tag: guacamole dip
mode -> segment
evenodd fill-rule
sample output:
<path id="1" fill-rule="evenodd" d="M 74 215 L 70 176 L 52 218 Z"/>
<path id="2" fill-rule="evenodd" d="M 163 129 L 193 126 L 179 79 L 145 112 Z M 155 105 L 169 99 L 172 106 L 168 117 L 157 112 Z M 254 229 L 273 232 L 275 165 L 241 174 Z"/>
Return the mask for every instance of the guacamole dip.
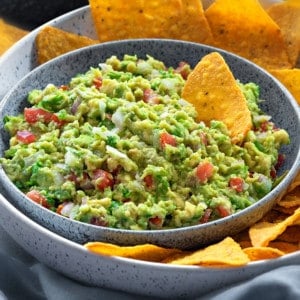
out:
<path id="1" fill-rule="evenodd" d="M 278 152 L 281 145 L 289 143 L 289 136 L 285 130 L 277 128 L 268 116 L 259 109 L 259 86 L 253 83 L 238 83 L 246 97 L 252 114 L 253 128 L 240 146 L 232 143 L 226 126 L 221 121 L 213 121 L 208 125 L 195 121 L 197 114 L 193 106 L 181 98 L 181 91 L 191 67 L 183 62 L 177 67 L 166 67 L 163 63 L 148 55 L 144 60 L 135 56 L 125 55 L 122 59 L 112 56 L 96 68 L 91 68 L 84 74 L 79 74 L 66 85 L 56 86 L 49 84 L 42 90 L 32 90 L 27 97 L 30 104 L 21 115 L 5 117 L 5 127 L 10 135 L 10 146 L 1 160 L 2 166 L 13 183 L 32 200 L 55 212 L 69 218 L 95 225 L 135 230 L 173 228 L 208 222 L 237 212 L 253 204 L 269 192 L 278 180 L 276 171 L 285 158 Z"/>

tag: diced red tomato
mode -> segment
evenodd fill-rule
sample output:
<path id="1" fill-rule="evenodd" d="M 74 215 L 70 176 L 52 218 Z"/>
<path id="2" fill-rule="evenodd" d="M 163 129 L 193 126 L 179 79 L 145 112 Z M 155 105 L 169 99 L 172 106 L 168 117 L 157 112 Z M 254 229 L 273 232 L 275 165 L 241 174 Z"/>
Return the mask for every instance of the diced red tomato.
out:
<path id="1" fill-rule="evenodd" d="M 53 114 L 52 117 L 52 121 L 54 121 L 59 127 L 64 125 L 65 123 L 66 125 L 66 121 L 62 120 L 60 120 L 56 114 Z"/>
<path id="2" fill-rule="evenodd" d="M 36 137 L 32 132 L 25 130 L 20 130 L 22 131 L 17 131 L 16 137 L 18 141 L 19 141 L 25 144 L 29 144 L 36 141 Z"/>
<path id="3" fill-rule="evenodd" d="M 212 209 L 209 209 L 209 208 L 205 210 L 204 213 L 204 214 L 200 220 L 199 224 L 200 223 L 206 223 L 208 222 L 212 212 Z"/>
<path id="4" fill-rule="evenodd" d="M 230 210 L 229 212 L 228 208 L 227 208 L 222 205 L 220 205 L 216 207 L 216 210 L 219 216 L 222 217 L 226 217 L 230 215 Z"/>
<path id="5" fill-rule="evenodd" d="M 93 172 L 93 178 L 95 181 L 96 188 L 101 191 L 109 187 L 112 187 L 114 184 L 114 179 L 111 173 L 101 169 L 98 169 Z"/>
<path id="6" fill-rule="evenodd" d="M 154 180 L 152 175 L 149 175 L 145 176 L 143 180 L 144 180 L 145 184 L 148 188 L 152 188 L 154 185 Z"/>
<path id="7" fill-rule="evenodd" d="M 176 146 L 177 142 L 174 136 L 166 132 L 162 132 L 164 133 L 161 133 L 160 138 L 160 144 L 162 148 L 165 148 L 166 145 Z"/>
<path id="8" fill-rule="evenodd" d="M 29 198 L 33 201 L 41 205 L 46 208 L 49 208 L 49 205 L 46 198 L 42 195 L 41 194 L 40 192 L 36 190 L 33 190 L 28 192 L 27 191 L 26 196 Z"/>
<path id="9" fill-rule="evenodd" d="M 189 70 L 188 65 L 187 63 L 182 61 L 183 62 L 180 62 L 178 66 L 175 70 L 175 72 L 181 74 L 181 76 L 184 78 L 182 79 L 187 79 L 187 78 L 189 74 Z"/>
<path id="10" fill-rule="evenodd" d="M 238 192 L 242 192 L 244 189 L 244 180 L 242 178 L 238 177 L 232 177 L 234 178 L 230 178 L 229 183 L 230 188 L 231 188 L 237 191 Z"/>
<path id="11" fill-rule="evenodd" d="M 62 85 L 58 88 L 64 91 L 69 90 L 69 86 L 67 85 Z"/>
<path id="12" fill-rule="evenodd" d="M 153 90 L 149 88 L 150 89 L 145 89 L 143 93 L 143 101 L 146 103 L 156 105 L 154 104 L 159 104 L 160 102 L 159 97 L 158 99 L 158 94 L 153 91 Z"/>
<path id="13" fill-rule="evenodd" d="M 98 89 L 100 89 L 102 85 L 102 78 L 98 77 L 96 78 L 94 78 L 93 81 L 93 85 Z"/>
<path id="14" fill-rule="evenodd" d="M 285 159 L 285 155 L 280 153 L 278 156 L 276 166 L 275 164 L 275 169 L 278 170 L 284 163 Z"/>
<path id="15" fill-rule="evenodd" d="M 150 227 L 152 225 L 156 227 L 161 227 L 163 223 L 163 219 L 157 216 L 149 218 Z"/>
<path id="16" fill-rule="evenodd" d="M 56 210 L 56 213 L 61 215 L 62 210 L 65 205 L 64 203 L 63 203 L 59 205 Z"/>
<path id="17" fill-rule="evenodd" d="M 196 171 L 196 175 L 198 179 L 201 183 L 205 183 L 213 174 L 214 169 L 213 165 L 209 162 L 201 162 L 197 167 Z"/>
<path id="18" fill-rule="evenodd" d="M 24 111 L 24 115 L 25 119 L 28 123 L 33 124 L 39 121 L 46 123 L 51 123 L 49 122 L 53 121 L 59 125 L 63 125 L 64 123 L 64 121 L 59 120 L 59 118 L 53 113 L 40 108 L 25 108 Z"/>
<path id="19" fill-rule="evenodd" d="M 276 170 L 273 166 L 270 171 L 270 177 L 273 179 L 275 179 L 277 175 L 277 171 Z"/>
<path id="20" fill-rule="evenodd" d="M 268 130 L 269 122 L 267 121 L 265 121 L 261 123 L 260 126 L 261 131 L 265 132 L 266 131 Z"/>

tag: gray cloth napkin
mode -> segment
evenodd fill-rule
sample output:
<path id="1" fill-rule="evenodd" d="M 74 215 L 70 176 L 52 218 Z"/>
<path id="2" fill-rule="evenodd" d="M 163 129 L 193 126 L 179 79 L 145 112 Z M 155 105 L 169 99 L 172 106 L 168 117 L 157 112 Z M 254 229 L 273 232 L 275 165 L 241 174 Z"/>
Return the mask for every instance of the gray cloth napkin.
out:
<path id="1" fill-rule="evenodd" d="M 68 299 L 77 300 L 111 299 L 126 300 L 153 299 L 153 297 L 140 296 L 117 291 L 94 287 L 90 287 L 81 283 L 68 278 L 40 263 L 36 259 L 26 252 L 14 241 L 4 231 L 0 226 L 0 300 L 21 300 L 25 299 L 36 300 L 64 300 Z M 205 295 L 199 295 L 198 299 L 211 300 L 222 300 L 226 299 L 235 300 L 266 300 L 270 299 L 275 300 L 291 300 L 300 299 L 300 264 L 278 268 L 260 275 L 250 280 L 229 286 Z"/>

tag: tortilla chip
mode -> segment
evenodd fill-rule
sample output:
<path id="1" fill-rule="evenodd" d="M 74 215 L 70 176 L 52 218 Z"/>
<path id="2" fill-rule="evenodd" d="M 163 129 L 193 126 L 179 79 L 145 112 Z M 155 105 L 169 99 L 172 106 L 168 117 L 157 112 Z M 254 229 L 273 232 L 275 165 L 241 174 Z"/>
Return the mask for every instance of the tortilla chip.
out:
<path id="1" fill-rule="evenodd" d="M 278 205 L 284 207 L 289 208 L 298 206 L 299 208 L 300 204 L 300 197 L 299 195 L 287 194 L 289 195 L 285 195 L 283 199 L 278 203 Z"/>
<path id="2" fill-rule="evenodd" d="M 203 43 L 210 43 L 212 40 L 212 34 L 204 13 L 201 2 L 197 0 L 186 1 L 176 0 L 148 1 L 136 1 L 130 0 L 126 1 L 120 0 L 111 1 L 107 0 L 90 0 L 89 2 L 98 37 L 101 42 L 123 39 L 134 38 L 166 38 L 179 39 Z"/>
<path id="3" fill-rule="evenodd" d="M 211 28 L 216 46 L 228 50 L 253 61 L 264 68 L 270 69 L 291 68 L 292 66 L 289 60 L 287 49 L 283 36 L 279 27 L 271 18 L 263 8 L 258 0 L 234 0 L 230 1 L 226 0 L 216 0 L 205 12 L 206 17 Z"/>
<path id="4" fill-rule="evenodd" d="M 90 242 L 84 245 L 89 251 L 99 254 L 109 256 L 116 256 L 129 258 L 146 261 L 157 262 L 163 261 L 163 260 L 172 255 L 184 253 L 183 251 L 177 249 L 165 248 L 150 244 L 146 244 L 133 246 L 120 246 L 113 244 L 101 242 Z"/>
<path id="5" fill-rule="evenodd" d="M 293 69 L 278 69 L 274 70 L 274 69 L 268 71 L 272 74 L 272 75 L 278 79 L 290 92 L 294 97 L 300 106 L 300 70 L 299 68 L 295 68 Z"/>
<path id="6" fill-rule="evenodd" d="M 1 39 L 0 46 L 0 56 L 16 42 L 26 35 L 28 31 L 18 28 L 6 22 L 2 19 L 0 19 L 0 35 Z"/>
<path id="7" fill-rule="evenodd" d="M 188 265 L 202 265 L 211 266 L 216 265 L 239 266 L 247 264 L 249 260 L 248 256 L 244 253 L 239 244 L 235 242 L 232 238 L 228 237 L 220 242 L 212 245 L 200 250 L 198 250 L 186 256 L 169 262 L 169 264 Z"/>
<path id="8" fill-rule="evenodd" d="M 287 254 L 287 253 L 291 253 L 300 250 L 299 247 L 299 245 L 295 243 L 291 243 L 282 241 L 274 241 L 269 243 L 269 247 L 276 248 L 281 251 Z"/>
<path id="9" fill-rule="evenodd" d="M 41 64 L 46 62 L 65 53 L 87 46 L 99 43 L 99 41 L 91 39 L 87 37 L 68 32 L 51 26 L 46 26 L 41 29 L 36 38 L 36 45 L 37 49 L 38 63 Z"/>
<path id="10" fill-rule="evenodd" d="M 269 242 L 274 240 L 279 236 L 286 230 L 288 226 L 294 225 L 300 218 L 300 208 L 298 208 L 293 214 L 284 220 L 280 222 L 276 223 L 263 222 L 259 222 L 250 227 L 249 232 L 251 242 L 254 247 L 264 247 L 268 246 Z"/>
<path id="11" fill-rule="evenodd" d="M 243 250 L 246 255 L 247 253 L 247 255 L 251 261 L 263 260 L 268 259 L 272 259 L 277 258 L 284 255 L 286 253 L 276 248 L 266 247 L 250 247 L 248 248 L 244 248 Z"/>
<path id="12" fill-rule="evenodd" d="M 288 54 L 293 67 L 296 65 L 300 51 L 300 1 L 282 1 L 284 2 L 275 3 L 268 8 L 267 11 L 270 16 L 279 26 L 281 30 L 286 43 L 287 47 Z"/>
<path id="13" fill-rule="evenodd" d="M 204 13 L 202 2 L 198 0 L 182 0 L 182 7 L 183 7 L 180 18 L 176 20 L 178 28 L 179 34 L 180 35 L 176 34 L 176 36 L 171 36 L 171 38 L 180 39 L 195 42 L 207 44 L 213 44 L 213 38 L 212 33 L 207 20 Z"/>
<path id="14" fill-rule="evenodd" d="M 213 52 L 204 56 L 189 75 L 182 91 L 182 97 L 194 105 L 198 114 L 197 121 L 203 121 L 208 124 L 211 120 L 221 120 L 226 124 L 233 142 L 241 142 L 252 126 L 251 114 L 248 108 L 246 100 L 233 75 L 222 56 L 218 52 Z"/>

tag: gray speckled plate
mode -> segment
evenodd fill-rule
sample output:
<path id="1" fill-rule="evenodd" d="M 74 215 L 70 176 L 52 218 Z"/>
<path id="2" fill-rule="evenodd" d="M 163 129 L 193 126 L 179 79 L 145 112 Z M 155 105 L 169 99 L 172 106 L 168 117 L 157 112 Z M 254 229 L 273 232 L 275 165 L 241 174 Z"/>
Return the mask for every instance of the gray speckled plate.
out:
<path id="1" fill-rule="evenodd" d="M 194 266 L 173 266 L 156 263 L 151 263 L 115 257 L 106 257 L 90 253 L 82 246 L 59 236 L 32 221 L 16 209 L 0 195 L 0 224 L 5 225 L 9 234 L 32 255 L 43 263 L 73 279 L 78 280 L 92 286 L 104 287 L 132 293 L 170 299 L 179 298 L 185 299 L 197 297 L 230 284 L 249 279 L 262 273 L 275 268 L 299 263 L 300 253 L 289 254 L 283 257 L 271 260 L 251 263 L 244 267 L 220 269 L 198 267 Z"/>
<path id="2" fill-rule="evenodd" d="M 300 260 L 300 252 L 290 254 L 278 259 L 253 263 L 241 268 L 227 269 L 210 269 L 194 267 L 173 266 L 135 261 L 127 259 L 102 257 L 87 252 L 85 248 L 46 229 L 28 218 L 11 204 L 8 197 L 0 196 L 0 224 L 23 248 L 40 261 L 50 267 L 72 278 L 91 285 L 152 296 L 170 298 L 179 297 L 184 298 L 198 296 L 207 292 L 241 280 L 246 280 L 266 271 L 285 265 L 298 264 Z M 36 66 L 36 58 L 34 44 L 34 39 L 39 29 L 38 28 L 20 41 L 0 58 L 0 100 L 13 85 Z M 48 23 L 63 29 L 82 34 L 95 38 L 96 36 L 88 7 L 84 7 L 56 19 Z M 2 185 L 0 185 L 0 191 L 4 192 Z"/>

